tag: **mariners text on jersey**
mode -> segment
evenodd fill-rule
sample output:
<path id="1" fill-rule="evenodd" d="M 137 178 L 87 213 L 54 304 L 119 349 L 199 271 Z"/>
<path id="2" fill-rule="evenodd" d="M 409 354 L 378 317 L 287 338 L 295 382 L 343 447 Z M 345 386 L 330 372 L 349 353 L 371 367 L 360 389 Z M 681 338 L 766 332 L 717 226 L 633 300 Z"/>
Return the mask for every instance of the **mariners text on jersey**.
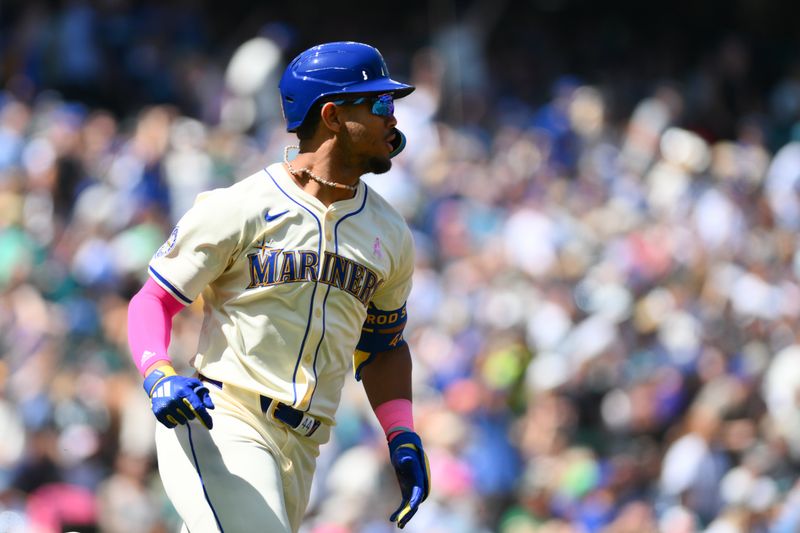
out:
<path id="1" fill-rule="evenodd" d="M 381 284 L 377 274 L 369 268 L 351 259 L 326 251 L 321 266 L 317 252 L 312 250 L 287 250 L 262 246 L 258 252 L 247 255 L 249 265 L 250 281 L 247 289 L 270 286 L 285 283 L 315 281 L 335 287 L 349 293 L 357 299 L 366 307 Z"/>

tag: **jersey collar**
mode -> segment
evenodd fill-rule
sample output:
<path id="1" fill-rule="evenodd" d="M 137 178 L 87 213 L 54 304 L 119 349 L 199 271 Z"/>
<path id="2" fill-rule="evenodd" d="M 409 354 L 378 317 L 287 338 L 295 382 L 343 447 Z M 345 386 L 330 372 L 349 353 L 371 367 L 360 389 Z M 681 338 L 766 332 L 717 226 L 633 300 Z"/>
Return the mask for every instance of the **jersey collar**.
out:
<path id="1" fill-rule="evenodd" d="M 349 199 L 338 201 L 326 207 L 319 199 L 303 190 L 293 179 L 282 163 L 274 163 L 266 169 L 275 179 L 284 191 L 294 199 L 322 213 L 332 210 L 348 213 L 361 207 L 366 189 L 366 184 L 360 179 L 358 188 L 354 197 Z"/>

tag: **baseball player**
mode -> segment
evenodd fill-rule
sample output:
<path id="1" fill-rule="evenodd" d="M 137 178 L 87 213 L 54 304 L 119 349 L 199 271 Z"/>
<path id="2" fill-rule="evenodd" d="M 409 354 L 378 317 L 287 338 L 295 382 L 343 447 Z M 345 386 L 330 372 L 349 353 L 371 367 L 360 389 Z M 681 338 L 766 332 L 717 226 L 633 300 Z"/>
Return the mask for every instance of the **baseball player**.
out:
<path id="1" fill-rule="evenodd" d="M 429 494 L 428 462 L 413 424 L 411 398 L 411 358 L 403 335 L 414 260 L 412 237 L 402 217 L 359 178 L 365 173 L 385 173 L 406 142 L 394 116 L 394 100 L 408 95 L 415 87 L 392 80 L 379 50 L 359 42 L 337 42 L 314 46 L 290 62 L 279 84 L 287 130 L 299 136 L 298 156 L 271 165 L 229 187 L 203 193 L 181 219 L 149 264 L 149 279 L 131 301 L 129 309 L 129 344 L 157 420 L 156 443 L 159 471 L 167 493 L 184 522 L 183 532 L 297 532 L 306 508 L 319 445 L 328 441 L 344 380 L 352 367 L 363 387 L 388 440 L 389 456 L 399 481 L 402 502 L 390 518 L 402 529 Z M 176 374 L 167 351 L 173 315 L 202 296 L 204 318 L 191 377 Z"/>

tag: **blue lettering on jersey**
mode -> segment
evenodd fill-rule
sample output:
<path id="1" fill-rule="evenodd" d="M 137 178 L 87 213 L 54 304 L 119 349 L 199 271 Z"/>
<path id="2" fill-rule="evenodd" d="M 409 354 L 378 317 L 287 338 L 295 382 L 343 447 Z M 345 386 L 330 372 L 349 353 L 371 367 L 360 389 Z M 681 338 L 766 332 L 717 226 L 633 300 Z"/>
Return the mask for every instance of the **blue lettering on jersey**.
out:
<path id="1" fill-rule="evenodd" d="M 250 277 L 250 282 L 246 288 L 251 289 L 286 283 L 301 282 L 319 282 L 342 290 L 352 295 L 366 307 L 381 283 L 377 273 L 367 267 L 349 259 L 330 252 L 325 252 L 321 265 L 317 252 L 309 250 L 290 250 L 271 248 L 262 243 L 257 252 L 247 255 Z"/>
<path id="2" fill-rule="evenodd" d="M 297 265 L 295 258 L 295 251 L 283 251 L 283 265 L 281 273 L 280 282 L 285 283 L 299 281 Z"/>
<path id="3" fill-rule="evenodd" d="M 247 288 L 250 289 L 262 286 L 271 285 L 275 283 L 276 262 L 281 250 L 275 249 L 262 248 L 258 253 L 247 255 L 250 268 L 250 283 Z"/>

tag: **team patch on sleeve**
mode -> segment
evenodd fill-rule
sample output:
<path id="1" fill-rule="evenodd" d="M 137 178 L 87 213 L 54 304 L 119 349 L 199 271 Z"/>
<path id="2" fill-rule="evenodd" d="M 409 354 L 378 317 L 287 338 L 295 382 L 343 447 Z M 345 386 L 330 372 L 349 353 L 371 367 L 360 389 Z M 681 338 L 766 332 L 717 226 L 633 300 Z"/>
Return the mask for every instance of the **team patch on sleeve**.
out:
<path id="1" fill-rule="evenodd" d="M 407 344 L 403 337 L 403 331 L 407 322 L 406 305 L 396 310 L 390 311 L 379 310 L 371 303 L 367 311 L 367 317 L 362 327 L 361 335 L 354 356 L 355 379 L 360 380 L 361 369 L 372 361 L 376 354 L 384 352 Z"/>
<path id="2" fill-rule="evenodd" d="M 162 245 L 154 254 L 154 258 L 159 258 L 167 254 L 172 251 L 175 246 L 177 240 L 178 232 L 178 226 L 175 226 L 168 238 Z"/>

